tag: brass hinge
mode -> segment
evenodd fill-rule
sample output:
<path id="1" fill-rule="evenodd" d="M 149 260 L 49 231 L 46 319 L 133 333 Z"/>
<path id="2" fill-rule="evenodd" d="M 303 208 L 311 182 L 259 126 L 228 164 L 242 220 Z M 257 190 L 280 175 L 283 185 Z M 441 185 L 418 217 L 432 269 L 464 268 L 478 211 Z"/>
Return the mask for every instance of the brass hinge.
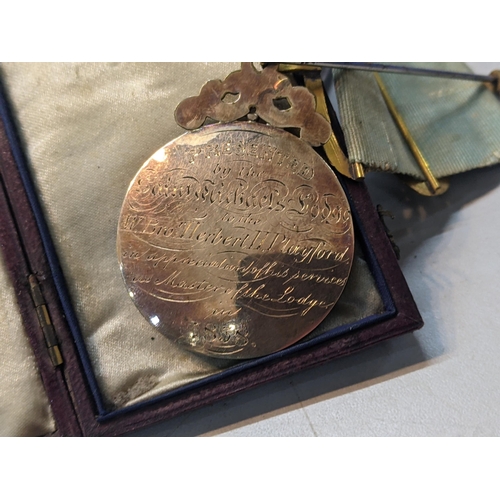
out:
<path id="1" fill-rule="evenodd" d="M 59 342 L 54 329 L 40 286 L 36 277 L 33 274 L 29 276 L 29 280 L 31 295 L 33 300 L 40 325 L 42 329 L 50 358 L 54 366 L 60 366 L 63 362 L 63 358 L 59 346 Z"/>

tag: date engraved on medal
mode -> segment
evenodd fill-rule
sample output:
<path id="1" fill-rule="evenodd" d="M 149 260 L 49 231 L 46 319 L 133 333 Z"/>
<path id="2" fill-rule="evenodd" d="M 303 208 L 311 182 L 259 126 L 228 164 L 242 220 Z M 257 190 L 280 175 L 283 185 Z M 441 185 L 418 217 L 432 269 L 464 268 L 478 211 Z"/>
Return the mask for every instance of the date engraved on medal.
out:
<path id="1" fill-rule="evenodd" d="M 200 353 L 223 357 L 248 358 L 270 353 L 292 344 L 316 327 L 337 301 L 346 284 L 353 259 L 353 229 L 348 203 L 335 175 L 319 156 L 307 145 L 287 132 L 258 124 L 240 123 L 208 126 L 180 137 L 157 152 L 140 170 L 130 186 L 121 213 L 118 232 L 118 252 L 123 275 L 131 296 L 142 313 L 167 336 L 186 347 Z"/>

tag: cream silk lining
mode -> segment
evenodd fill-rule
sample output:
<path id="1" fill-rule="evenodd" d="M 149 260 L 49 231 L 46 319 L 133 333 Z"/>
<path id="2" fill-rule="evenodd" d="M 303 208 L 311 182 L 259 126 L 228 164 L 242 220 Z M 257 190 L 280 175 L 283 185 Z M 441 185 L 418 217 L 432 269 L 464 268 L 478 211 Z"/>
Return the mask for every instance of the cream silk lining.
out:
<path id="1" fill-rule="evenodd" d="M 178 348 L 147 323 L 128 297 L 118 266 L 115 247 L 118 216 L 128 185 L 144 161 L 162 146 L 184 132 L 174 123 L 173 110 L 182 99 L 197 94 L 205 80 L 223 77 L 240 66 L 233 64 L 129 64 L 21 64 L 7 63 L 2 66 L 6 86 L 20 125 L 32 173 L 61 263 L 99 385 L 109 410 L 142 401 L 221 370 L 235 362 L 201 357 Z M 359 319 L 382 310 L 382 303 L 366 264 L 358 252 L 350 282 L 337 307 L 321 327 L 321 331 Z"/>
<path id="2" fill-rule="evenodd" d="M 0 436 L 40 436 L 55 432 L 55 425 L 47 396 L 44 390 L 37 368 L 36 361 L 23 328 L 15 297 L 15 293 L 5 269 L 3 258 L 0 257 L 0 305 L 2 320 L 0 327 Z"/>

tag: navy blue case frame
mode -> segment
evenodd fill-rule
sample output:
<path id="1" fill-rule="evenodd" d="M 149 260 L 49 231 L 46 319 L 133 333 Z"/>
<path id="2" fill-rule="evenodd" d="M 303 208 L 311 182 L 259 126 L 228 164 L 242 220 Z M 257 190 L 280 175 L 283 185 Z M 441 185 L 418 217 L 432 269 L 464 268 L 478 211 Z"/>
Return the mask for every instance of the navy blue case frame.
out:
<path id="1" fill-rule="evenodd" d="M 45 293 L 54 325 L 61 341 L 61 349 L 65 362 L 62 367 L 51 369 L 41 358 L 47 355 L 43 352 L 43 334 L 32 325 L 25 325 L 39 363 L 47 373 L 42 370 L 42 379 L 53 405 L 55 417 L 60 434 L 107 435 L 120 434 L 213 402 L 234 393 L 355 351 L 389 337 L 421 328 L 422 321 L 399 268 L 393 251 L 364 185 L 340 178 L 350 203 L 356 234 L 356 244 L 360 244 L 382 299 L 384 310 L 381 314 L 372 315 L 354 323 L 341 326 L 281 351 L 264 357 L 243 362 L 221 372 L 183 386 L 140 403 L 114 410 L 107 409 L 94 374 L 92 366 L 59 262 L 30 173 L 12 112 L 0 80 L 0 115 L 3 128 L 0 132 L 0 167 L 2 187 L 0 197 L 5 196 L 5 209 L 0 208 L 0 216 L 7 231 L 0 230 L 0 240 L 16 238 L 11 234 L 14 229 L 20 239 L 18 252 L 25 262 L 27 271 L 38 276 Z M 22 285 L 23 277 L 12 273 L 14 251 L 8 252 L 4 254 L 16 288 L 26 289 L 28 284 Z M 26 297 L 20 306 L 24 317 L 29 302 Z M 67 419 L 76 421 L 77 425 L 69 425 Z M 73 415 L 69 415 L 69 406 L 73 406 Z"/>

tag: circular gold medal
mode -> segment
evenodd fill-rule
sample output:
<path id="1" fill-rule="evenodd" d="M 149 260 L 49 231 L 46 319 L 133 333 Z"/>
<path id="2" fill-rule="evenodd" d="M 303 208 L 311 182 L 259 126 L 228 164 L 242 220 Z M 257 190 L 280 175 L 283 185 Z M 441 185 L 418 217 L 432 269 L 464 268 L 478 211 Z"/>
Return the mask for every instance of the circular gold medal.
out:
<path id="1" fill-rule="evenodd" d="M 130 185 L 121 212 L 118 234 L 118 252 L 122 273 L 130 295 L 142 314 L 167 337 L 187 348 L 205 355 L 230 358 L 251 358 L 275 352 L 297 342 L 317 326 L 331 310 L 343 291 L 351 268 L 354 248 L 354 234 L 348 202 L 334 172 L 308 144 L 285 131 L 249 121 L 223 125 L 211 125 L 183 135 L 163 147 L 146 162 Z"/>

